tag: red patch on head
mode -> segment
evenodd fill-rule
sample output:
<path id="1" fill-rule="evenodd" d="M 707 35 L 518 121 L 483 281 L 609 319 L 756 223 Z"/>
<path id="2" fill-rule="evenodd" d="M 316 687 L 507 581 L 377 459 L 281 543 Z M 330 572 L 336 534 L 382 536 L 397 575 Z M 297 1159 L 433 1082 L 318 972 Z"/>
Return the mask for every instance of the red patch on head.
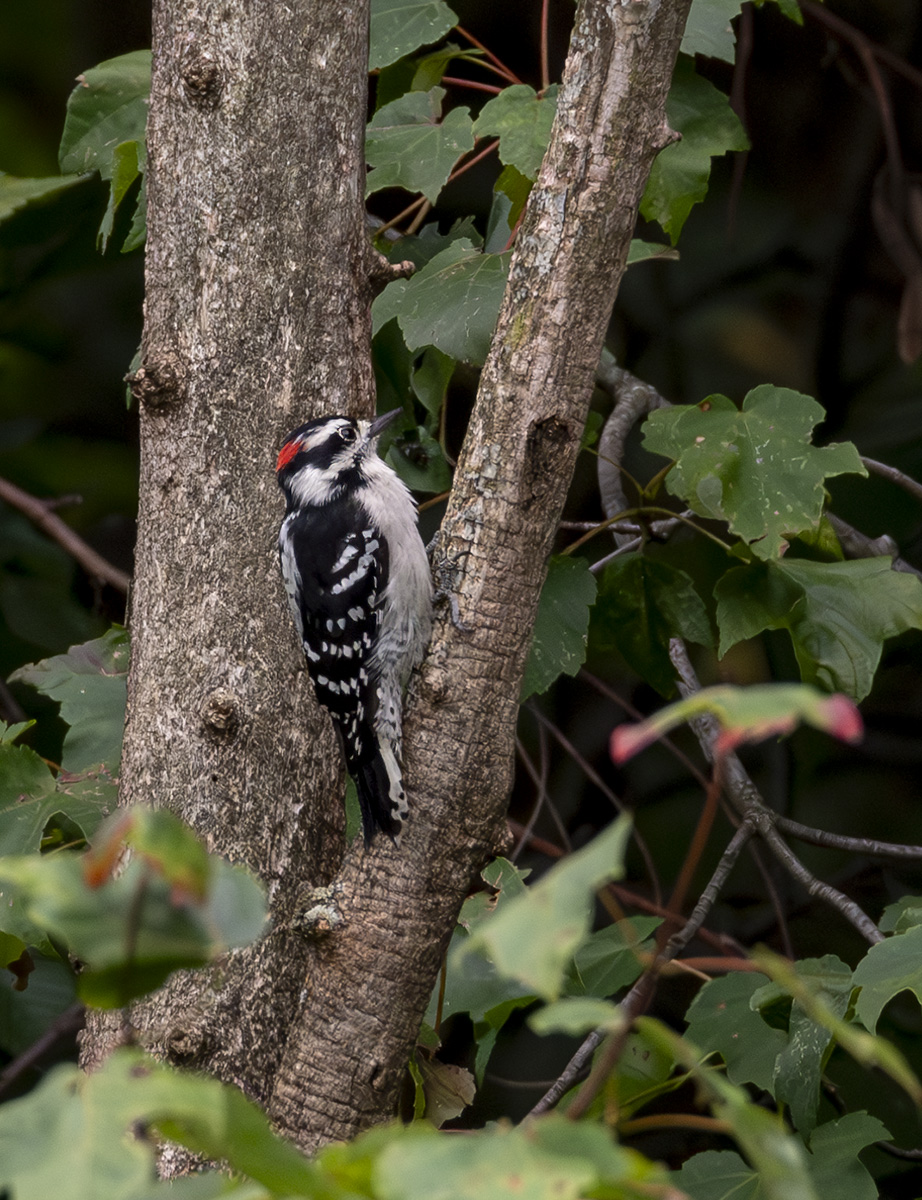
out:
<path id="1" fill-rule="evenodd" d="M 276 468 L 277 472 L 287 465 L 298 452 L 301 447 L 301 439 L 292 439 L 283 446 L 279 453 Z"/>

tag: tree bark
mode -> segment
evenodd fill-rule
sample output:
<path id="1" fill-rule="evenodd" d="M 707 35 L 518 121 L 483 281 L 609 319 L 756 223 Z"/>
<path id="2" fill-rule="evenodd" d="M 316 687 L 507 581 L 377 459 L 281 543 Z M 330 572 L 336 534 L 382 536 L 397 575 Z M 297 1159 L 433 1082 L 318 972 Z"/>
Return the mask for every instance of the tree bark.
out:
<path id="1" fill-rule="evenodd" d="M 305 1148 L 349 1136 L 393 1112 L 401 1079 L 461 902 L 478 870 L 503 841 L 503 813 L 510 786 L 518 696 L 541 584 L 587 416 L 594 375 L 634 227 L 636 211 L 655 151 L 670 139 L 663 108 L 690 0 L 583 0 L 579 7 L 550 146 L 519 233 L 504 302 L 440 534 L 439 558 L 454 574 L 466 633 L 455 629 L 443 614 L 405 719 L 405 758 L 411 817 L 399 852 L 379 839 L 368 854 L 357 847 L 347 854 L 338 877 L 342 923 L 310 959 L 300 1010 L 291 1030 L 269 1109 L 280 1128 Z"/>
<path id="2" fill-rule="evenodd" d="M 290 428 L 322 412 L 368 413 L 373 411 L 367 245 L 361 184 L 366 110 L 368 0 L 342 5 L 316 0 L 257 5 L 240 0 L 155 0 L 154 61 L 148 140 L 148 227 L 143 365 L 132 385 L 140 406 L 141 476 L 138 546 L 130 613 L 132 659 L 120 802 L 167 806 L 195 827 L 211 849 L 250 866 L 268 885 L 274 926 L 262 943 L 206 971 L 178 974 L 154 999 L 134 1006 L 131 1017 L 143 1043 L 162 1056 L 235 1080 L 257 1099 L 267 1099 L 304 974 L 309 948 L 289 927 L 305 886 L 328 882 L 337 868 L 343 845 L 342 772 L 329 723 L 316 705 L 281 587 L 274 541 L 284 508 L 274 480 L 274 454 Z M 97 1014 L 84 1041 L 84 1062 L 97 1063 L 120 1036 L 120 1020 Z"/>
<path id="3" fill-rule="evenodd" d="M 600 353 L 650 162 L 665 140 L 664 103 L 689 0 L 583 0 L 578 13 L 552 141 L 520 232 L 506 296 L 442 531 L 439 557 L 454 572 L 466 633 L 442 619 L 408 706 L 404 743 L 412 814 L 399 852 L 381 837 L 367 853 L 358 842 L 342 856 L 341 769 L 326 720 L 317 709 L 284 604 L 273 547 L 281 510 L 272 477 L 273 453 L 290 427 L 320 412 L 370 411 L 368 252 L 361 203 L 368 5 L 314 0 L 259 6 L 236 0 L 156 0 L 154 72 L 149 139 L 149 229 L 143 366 L 133 386 L 141 408 L 142 489 L 122 801 L 165 804 L 193 824 L 212 849 L 247 864 L 269 884 L 274 925 L 264 941 L 207 971 L 181 974 L 130 1014 L 143 1043 L 162 1056 L 233 1080 L 269 1107 L 279 1127 L 306 1148 L 347 1136 L 390 1115 L 455 916 L 476 872 L 503 841 L 518 694 L 545 565 L 575 461 Z M 306 889 L 335 880 L 333 932 L 311 938 L 298 930 Z M 120 1035 L 116 1019 L 96 1017 L 83 1047 L 88 1066 L 100 1060 Z"/>

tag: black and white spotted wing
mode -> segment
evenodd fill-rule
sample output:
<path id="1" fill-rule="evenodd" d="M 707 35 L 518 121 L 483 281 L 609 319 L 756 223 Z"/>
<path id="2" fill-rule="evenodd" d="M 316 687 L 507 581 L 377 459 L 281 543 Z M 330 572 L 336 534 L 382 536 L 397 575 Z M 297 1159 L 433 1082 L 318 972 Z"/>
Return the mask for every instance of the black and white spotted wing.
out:
<path id="1" fill-rule="evenodd" d="M 342 736 L 350 773 L 373 754 L 373 747 L 361 744 L 359 727 L 372 725 L 378 696 L 367 666 L 380 618 L 381 597 L 388 580 L 388 546 L 378 530 L 372 527 L 359 528 L 348 503 L 299 510 L 285 520 L 280 541 L 282 571 L 318 699 L 332 714 Z"/>

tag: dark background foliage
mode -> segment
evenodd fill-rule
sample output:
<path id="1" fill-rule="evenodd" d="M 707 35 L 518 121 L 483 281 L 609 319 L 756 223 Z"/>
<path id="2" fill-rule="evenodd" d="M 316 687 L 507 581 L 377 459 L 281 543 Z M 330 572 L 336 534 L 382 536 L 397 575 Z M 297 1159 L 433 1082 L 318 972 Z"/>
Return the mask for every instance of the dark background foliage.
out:
<path id="1" fill-rule="evenodd" d="M 922 230 L 893 202 L 890 220 L 903 224 L 912 252 L 889 255 L 874 217 L 876 190 L 892 196 L 894 172 L 911 188 L 922 169 L 922 6 L 912 0 L 835 0 L 823 9 L 807 2 L 802 29 L 782 17 L 774 5 L 743 11 L 737 67 L 711 61 L 698 67 L 733 98 L 752 143 L 750 152 L 715 161 L 708 200 L 694 210 L 680 240 L 680 262 L 656 261 L 631 268 L 619 296 L 609 343 L 621 363 L 678 403 L 721 391 L 738 401 L 759 382 L 788 386 L 817 397 L 829 416 L 817 439 L 852 439 L 862 453 L 922 477 L 922 367 L 900 359 L 897 328 L 905 290 L 922 276 Z M 141 338 L 142 254 L 97 253 L 94 238 L 105 196 L 102 185 L 61 195 L 56 235 L 32 212 L 0 225 L 0 474 L 37 497 L 68 498 L 60 511 L 78 532 L 113 563 L 130 570 L 137 485 L 136 418 L 121 382 Z M 911 633 L 887 645 L 873 693 L 863 706 L 868 733 L 860 748 L 844 749 L 809 731 L 754 753 L 749 765 L 773 806 L 809 824 L 896 841 L 922 842 L 918 779 L 922 758 L 922 639 Z M 700 807 L 700 789 L 679 760 L 664 751 L 649 752 L 623 773 L 611 767 L 606 739 L 625 710 L 581 678 L 565 680 L 533 706 L 575 746 L 576 757 L 526 709 L 521 720 L 522 752 L 547 776 L 548 800 L 534 831 L 553 846 L 580 845 L 612 816 L 611 798 L 585 776 L 581 757 L 635 813 L 667 895 L 682 862 Z M 0 9 L 0 169 L 19 175 L 53 175 L 66 98 L 80 72 L 104 59 L 149 44 L 149 12 L 139 0 L 113 6 L 97 0 L 6 0 Z M 0 504 L 0 675 L 97 634 L 125 615 L 121 596 L 96 586 L 20 514 Z M 855 933 L 746 855 L 710 922 L 748 945 L 763 939 L 784 950 L 788 937 L 800 956 L 833 952 L 853 962 L 861 950 Z M 870 535 L 891 534 L 909 561 L 922 567 L 920 506 L 891 483 L 847 477 L 833 481 L 833 509 Z M 547 1080 L 556 1074 L 567 1046 L 505 1035 L 473 1119 L 525 1109 L 537 1094 L 501 1080 Z M 528 82 L 538 87 L 539 5 L 455 4 L 463 22 Z M 884 903 L 922 887 L 915 874 L 832 852 L 805 850 L 804 861 L 878 916 Z M 697 664 L 705 682 L 795 678 L 788 642 L 772 635 L 737 649 L 720 664 L 703 651 Z M 444 222 L 475 207 L 486 217 L 495 169 L 487 163 L 448 187 L 438 208 Z M 591 648 L 587 666 L 625 701 L 645 711 L 660 702 L 614 655 Z M 898 1000 L 888 1009 L 889 1031 L 920 1068 L 918 1006 Z M 889 129 L 859 53 L 867 38 L 885 47 L 901 67 L 880 68 L 891 112 Z M 583 455 L 567 516 L 587 521 L 600 515 L 592 459 Z M 706 586 L 713 569 L 701 540 L 679 539 L 662 552 Z M 571 15 L 570 0 L 553 0 L 550 72 L 559 77 Z M 472 372 L 455 379 L 449 397 L 449 432 L 458 443 L 475 381 Z M 537 795 L 529 772 L 522 771 L 513 797 L 512 816 L 524 824 Z M 696 883 L 702 884 L 724 845 L 729 826 L 719 822 Z M 876 1106 L 898 1140 L 909 1119 L 882 1096 Z M 657 1001 L 681 1015 L 690 993 L 671 983 Z M 32 744 L 53 759 L 55 725 L 45 720 Z M 13 688 L 12 703 L 37 716 L 40 702 L 32 690 Z M 638 857 L 627 885 L 649 896 L 652 882 Z M 533 845 L 520 860 L 539 869 L 549 860 Z M 919 1183 L 911 1171 L 893 1194 L 916 1195 Z M 651 473 L 636 450 L 631 458 L 641 476 Z M 451 96 L 477 107 L 477 92 Z M 256 448 L 270 467 L 273 447 Z"/>

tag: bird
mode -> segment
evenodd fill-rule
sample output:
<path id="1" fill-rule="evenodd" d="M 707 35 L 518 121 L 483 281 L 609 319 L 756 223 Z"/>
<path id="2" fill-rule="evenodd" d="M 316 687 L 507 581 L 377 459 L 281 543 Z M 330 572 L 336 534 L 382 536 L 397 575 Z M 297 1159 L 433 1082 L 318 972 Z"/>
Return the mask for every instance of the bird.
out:
<path id="1" fill-rule="evenodd" d="M 277 457 L 276 475 L 287 505 L 277 541 L 282 579 L 318 701 L 330 712 L 359 801 L 366 849 L 380 829 L 397 845 L 409 811 L 403 782 L 401 753 L 403 696 L 411 672 L 421 661 L 431 634 L 433 594 L 428 557 L 418 529 L 416 505 L 408 488 L 378 453 L 378 437 L 403 412 L 400 408 L 368 421 L 340 415 L 321 416 L 300 426 L 287 436 Z"/>

